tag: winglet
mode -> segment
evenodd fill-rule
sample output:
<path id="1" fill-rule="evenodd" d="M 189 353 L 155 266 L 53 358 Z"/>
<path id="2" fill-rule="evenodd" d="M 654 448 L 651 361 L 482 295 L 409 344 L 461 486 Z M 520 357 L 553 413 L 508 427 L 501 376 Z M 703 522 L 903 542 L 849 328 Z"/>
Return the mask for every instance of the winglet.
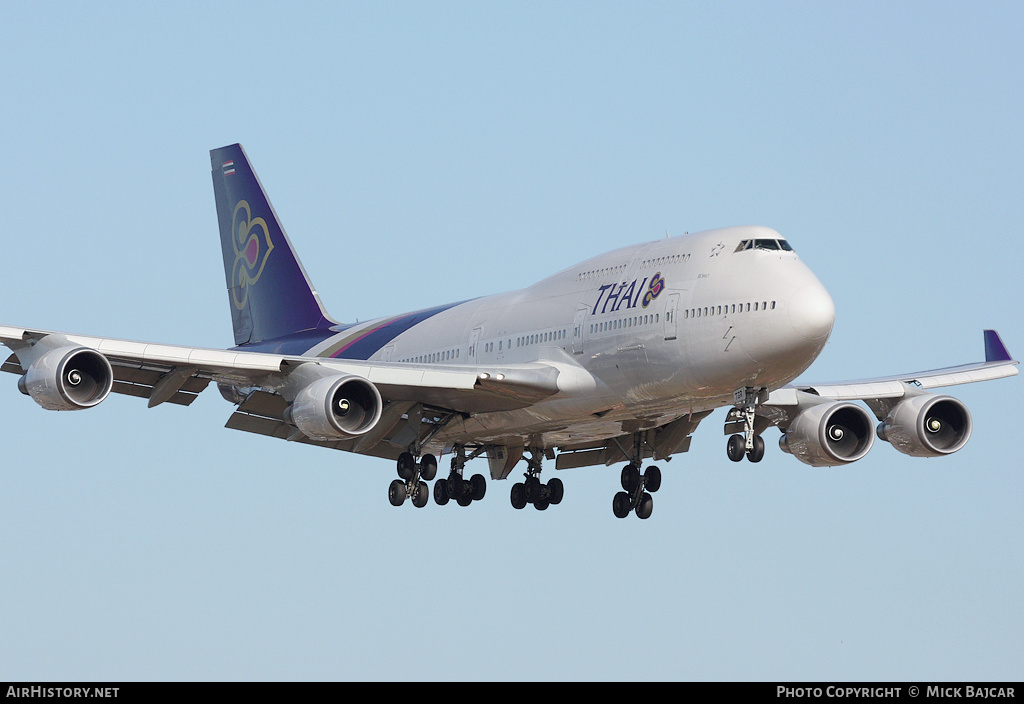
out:
<path id="1" fill-rule="evenodd" d="M 986 362 L 1000 362 L 1013 361 L 1011 356 L 1007 350 L 998 333 L 994 330 L 984 330 L 984 338 Z"/>

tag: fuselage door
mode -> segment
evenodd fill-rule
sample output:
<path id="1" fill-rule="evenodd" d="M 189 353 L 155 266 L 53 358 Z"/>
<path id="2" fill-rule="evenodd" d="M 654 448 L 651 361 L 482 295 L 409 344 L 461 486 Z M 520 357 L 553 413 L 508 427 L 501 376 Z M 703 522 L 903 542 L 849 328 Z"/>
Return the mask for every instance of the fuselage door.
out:
<path id="1" fill-rule="evenodd" d="M 584 350 L 584 329 L 589 308 L 585 307 L 580 307 L 575 316 L 573 330 L 572 346 L 574 354 L 582 354 Z"/>
<path id="2" fill-rule="evenodd" d="M 668 296 L 665 312 L 664 323 L 665 340 L 673 340 L 677 338 L 678 330 L 678 321 L 680 293 L 673 293 Z"/>
<path id="3" fill-rule="evenodd" d="M 473 328 L 469 342 L 469 362 L 474 364 L 478 362 L 479 357 L 478 352 L 478 346 L 482 331 L 482 328 Z"/>

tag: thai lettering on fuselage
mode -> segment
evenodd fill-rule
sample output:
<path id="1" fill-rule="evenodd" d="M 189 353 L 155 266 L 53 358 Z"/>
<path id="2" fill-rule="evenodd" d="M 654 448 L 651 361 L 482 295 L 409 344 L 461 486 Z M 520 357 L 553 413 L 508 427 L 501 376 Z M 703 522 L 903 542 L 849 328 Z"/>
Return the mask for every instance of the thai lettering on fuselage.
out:
<path id="1" fill-rule="evenodd" d="M 625 282 L 602 285 L 599 289 L 599 296 L 592 311 L 592 315 L 611 313 L 615 312 L 623 308 L 632 309 L 639 306 L 646 308 L 654 299 L 658 297 L 667 284 L 659 272 L 649 279 L 635 279 L 630 282 Z"/>

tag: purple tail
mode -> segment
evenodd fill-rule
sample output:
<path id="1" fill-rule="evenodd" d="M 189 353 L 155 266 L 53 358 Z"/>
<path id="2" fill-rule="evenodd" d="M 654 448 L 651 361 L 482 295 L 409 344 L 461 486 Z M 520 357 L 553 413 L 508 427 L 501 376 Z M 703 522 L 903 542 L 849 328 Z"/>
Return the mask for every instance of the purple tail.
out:
<path id="1" fill-rule="evenodd" d="M 307 331 L 325 330 L 335 323 L 328 315 L 301 264 L 240 144 L 234 144 L 211 151 L 212 175 L 217 208 L 235 345 L 253 344 L 282 338 Z"/>

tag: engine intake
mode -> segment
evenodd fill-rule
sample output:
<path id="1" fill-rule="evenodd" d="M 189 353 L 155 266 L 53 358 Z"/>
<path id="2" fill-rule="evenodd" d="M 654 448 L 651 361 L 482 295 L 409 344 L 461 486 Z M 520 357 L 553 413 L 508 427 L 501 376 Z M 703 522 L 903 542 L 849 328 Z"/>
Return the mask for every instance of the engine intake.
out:
<path id="1" fill-rule="evenodd" d="M 908 455 L 920 457 L 934 457 L 950 454 L 962 448 L 969 440 L 972 430 L 972 421 L 969 411 L 963 403 L 952 397 L 922 393 L 901 401 L 891 410 L 884 421 L 878 425 L 877 434 L 879 438 L 888 442 L 899 451 Z"/>
<path id="2" fill-rule="evenodd" d="M 91 348 L 67 346 L 49 350 L 32 363 L 18 382 L 19 389 L 44 408 L 50 410 L 79 410 L 92 407 L 103 401 L 111 392 L 113 381 L 113 371 L 106 357 Z"/>
<path id="3" fill-rule="evenodd" d="M 873 446 L 874 438 L 873 428 L 874 420 L 866 410 L 850 402 L 822 402 L 801 412 L 792 421 L 787 431 L 780 439 L 780 449 L 793 455 L 806 464 L 813 466 L 837 466 L 851 463 L 864 457 Z"/>
<path id="4" fill-rule="evenodd" d="M 299 392 L 294 401 L 285 412 L 284 420 L 296 427 L 311 439 L 330 440 L 354 437 L 364 434 L 374 427 L 380 418 L 383 404 L 379 391 L 370 381 L 356 376 L 331 376 L 322 378 L 306 386 Z"/>

